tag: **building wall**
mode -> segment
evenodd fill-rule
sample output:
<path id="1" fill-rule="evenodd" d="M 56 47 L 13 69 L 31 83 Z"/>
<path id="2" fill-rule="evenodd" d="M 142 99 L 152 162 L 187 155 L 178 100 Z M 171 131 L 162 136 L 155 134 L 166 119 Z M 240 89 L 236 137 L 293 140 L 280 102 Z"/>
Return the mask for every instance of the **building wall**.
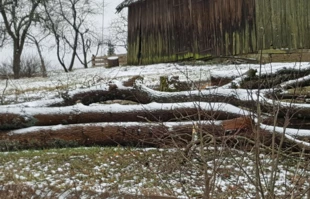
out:
<path id="1" fill-rule="evenodd" d="M 310 33 L 309 29 L 310 23 L 309 11 L 310 0 L 203 0 L 148 0 L 135 3 L 129 6 L 128 25 L 128 64 L 146 64 L 175 61 L 193 58 L 198 59 L 213 56 L 227 56 L 251 53 L 254 53 L 261 49 L 280 48 L 310 48 Z"/>
<path id="2" fill-rule="evenodd" d="M 263 49 L 310 49 L 310 0 L 256 0 L 256 20 L 257 32 L 258 36 L 257 38 L 258 50 Z"/>

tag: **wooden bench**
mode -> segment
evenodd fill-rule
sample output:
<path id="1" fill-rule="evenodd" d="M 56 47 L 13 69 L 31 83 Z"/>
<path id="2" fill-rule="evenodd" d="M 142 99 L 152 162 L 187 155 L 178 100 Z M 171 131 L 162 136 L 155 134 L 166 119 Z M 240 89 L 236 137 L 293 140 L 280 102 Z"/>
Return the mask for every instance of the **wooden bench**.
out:
<path id="1" fill-rule="evenodd" d="M 108 56 L 98 56 L 92 55 L 92 67 L 108 67 Z M 124 66 L 122 65 L 127 65 L 127 54 L 117 54 L 119 55 L 110 56 L 113 57 L 118 57 L 119 61 L 119 65 Z"/>

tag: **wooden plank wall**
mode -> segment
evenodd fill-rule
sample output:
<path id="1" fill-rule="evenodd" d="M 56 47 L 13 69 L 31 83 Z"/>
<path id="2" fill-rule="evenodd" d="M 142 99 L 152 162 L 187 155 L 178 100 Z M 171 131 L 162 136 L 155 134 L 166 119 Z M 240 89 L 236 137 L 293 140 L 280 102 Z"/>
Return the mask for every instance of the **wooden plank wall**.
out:
<path id="1" fill-rule="evenodd" d="M 256 20 L 258 37 L 257 39 L 258 49 L 302 49 L 310 49 L 310 0 L 256 0 Z"/>
<path id="2" fill-rule="evenodd" d="M 209 56 L 232 55 L 251 52 L 256 49 L 254 20 L 255 20 L 254 4 L 254 0 L 152 0 L 148 0 L 132 4 L 129 8 L 129 15 L 128 62 L 130 64 L 144 64 L 174 61 L 191 58 L 200 58 Z"/>
<path id="3" fill-rule="evenodd" d="M 147 64 L 163 62 L 171 62 L 190 58 L 194 58 L 198 59 L 210 56 L 225 56 L 254 53 L 261 49 L 272 49 L 291 48 L 295 49 L 304 48 L 310 49 L 310 0 L 147 0 L 135 3 L 129 6 L 128 31 L 128 64 Z"/>

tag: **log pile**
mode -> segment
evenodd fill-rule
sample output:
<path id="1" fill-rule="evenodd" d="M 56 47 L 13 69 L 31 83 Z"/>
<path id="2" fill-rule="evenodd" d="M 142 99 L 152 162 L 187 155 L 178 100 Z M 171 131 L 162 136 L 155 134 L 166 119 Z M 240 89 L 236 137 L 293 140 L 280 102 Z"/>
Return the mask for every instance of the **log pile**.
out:
<path id="1" fill-rule="evenodd" d="M 205 95 L 200 92 L 185 93 L 181 92 L 171 93 L 155 91 L 135 82 L 128 84 L 124 82 L 110 82 L 106 84 L 106 89 L 90 89 L 64 94 L 62 100 L 55 100 L 55 104 L 50 102 L 45 107 L 41 101 L 41 107 L 16 105 L 15 107 L 3 107 L 0 111 L 0 137 L 2 150 L 9 150 L 13 143 L 17 143 L 21 148 L 42 147 L 54 146 L 58 142 L 73 143 L 86 146 L 97 145 L 120 145 L 165 147 L 178 145 L 185 146 L 192 142 L 193 136 L 193 128 L 198 129 L 203 136 L 210 135 L 215 138 L 216 142 L 227 143 L 232 147 L 241 142 L 237 138 L 254 141 L 254 133 L 260 133 L 263 145 L 267 146 L 271 144 L 272 135 L 270 131 L 262 129 L 257 132 L 251 110 L 254 110 L 253 102 L 240 99 L 234 95 L 227 95 L 210 93 Z M 295 150 L 310 149 L 305 143 L 308 138 L 296 135 L 300 139 L 297 143 L 292 139 L 286 139 L 284 146 Z M 118 102 L 122 100 L 132 101 L 137 104 L 109 104 L 103 103 L 110 100 Z M 281 140 L 282 133 L 274 132 L 278 136 L 277 141 Z M 238 106 L 247 107 L 248 111 L 238 108 Z M 268 109 L 269 104 L 262 104 L 263 108 Z M 285 106 L 278 113 L 285 111 Z"/>

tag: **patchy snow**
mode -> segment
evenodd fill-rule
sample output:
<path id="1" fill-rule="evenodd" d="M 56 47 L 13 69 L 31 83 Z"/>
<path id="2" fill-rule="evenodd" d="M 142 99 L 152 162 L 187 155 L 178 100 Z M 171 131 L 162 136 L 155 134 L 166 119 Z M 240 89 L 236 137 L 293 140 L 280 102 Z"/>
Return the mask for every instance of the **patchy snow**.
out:
<path id="1" fill-rule="evenodd" d="M 84 148 L 64 150 L 30 151 L 25 151 L 20 154 L 13 152 L 4 157 L 7 161 L 0 165 L 0 178 L 15 180 L 21 184 L 33 187 L 36 197 L 47 197 L 48 193 L 54 198 L 68 198 L 77 192 L 82 191 L 80 197 L 91 198 L 117 198 L 118 194 L 132 194 L 132 197 L 142 194 L 146 195 L 173 196 L 179 198 L 198 198 L 203 192 L 203 184 L 204 180 L 203 171 L 192 162 L 178 163 L 175 158 L 179 156 L 182 151 L 165 149 L 141 149 L 129 148 L 125 149 L 119 148 L 115 150 L 99 148 Z M 253 198 L 255 194 L 255 165 L 252 159 L 254 154 L 240 151 L 231 151 L 227 154 L 218 147 L 217 152 L 212 149 L 204 149 L 209 153 L 217 156 L 208 161 L 208 175 L 212 176 L 211 184 L 214 188 L 214 194 L 219 197 L 233 195 L 237 198 Z M 308 188 L 309 184 L 307 180 L 310 176 L 304 169 L 309 169 L 309 165 L 300 166 L 284 159 L 277 168 L 278 173 L 275 183 L 275 194 L 280 198 L 294 194 L 300 194 Z M 261 154 L 259 160 L 262 166 L 260 175 L 262 179 L 262 188 L 267 190 L 273 163 L 271 156 Z M 108 192 L 116 193 L 110 197 L 99 195 Z M 0 184 L 0 191 L 5 189 L 5 184 Z M 169 158 L 170 162 L 162 160 Z M 150 163 L 146 166 L 142 162 Z M 39 155 L 41 158 L 33 158 Z M 8 157 L 14 157 L 10 161 Z M 301 197 L 296 198 L 308 198 L 305 196 Z M 15 175 L 11 176 L 13 170 Z M 71 158 L 67 157 L 71 153 Z"/>
<path id="2" fill-rule="evenodd" d="M 224 103 L 189 102 L 185 103 L 167 103 L 163 104 L 154 102 L 146 105 L 94 104 L 88 106 L 78 103 L 72 106 L 62 107 L 45 107 L 62 101 L 61 94 L 66 92 L 72 95 L 85 91 L 108 90 L 107 82 L 112 82 L 120 88 L 127 89 L 120 82 L 128 79 L 132 76 L 139 75 L 143 77 L 143 84 L 139 85 L 145 91 L 155 96 L 163 95 L 167 97 L 176 95 L 173 93 L 163 93 L 150 89 L 159 85 L 159 76 L 179 76 L 180 81 L 208 81 L 211 77 L 233 78 L 236 85 L 245 77 L 245 73 L 251 68 L 256 69 L 262 68 L 262 74 L 274 73 L 285 68 L 310 69 L 310 63 L 273 63 L 260 66 L 251 64 L 233 65 L 208 65 L 200 66 L 169 64 L 160 64 L 144 66 L 126 66 L 114 68 L 100 68 L 78 69 L 66 74 L 60 71 L 50 71 L 47 78 L 38 77 L 29 79 L 9 80 L 6 88 L 6 80 L 0 80 L 0 99 L 7 104 L 0 107 L 0 113 L 11 113 L 22 114 L 26 121 L 36 114 L 42 113 L 51 114 L 78 114 L 91 111 L 100 113 L 136 111 L 141 110 L 151 111 L 158 110 L 171 110 L 183 108 L 200 108 L 204 110 L 221 110 L 227 112 L 245 115 L 250 115 L 250 112 L 239 107 Z M 84 171 L 81 167 L 90 161 L 91 155 L 72 155 L 59 164 L 56 159 L 51 159 L 45 163 L 38 161 L 42 158 L 38 155 L 32 158 L 20 158 L 14 161 L 7 161 L 0 165 L 0 182 L 11 176 L 12 180 L 8 184 L 15 179 L 37 188 L 35 194 L 47 197 L 52 191 L 48 189 L 46 185 L 51 185 L 61 190 L 57 198 L 66 198 L 73 193 L 82 190 L 91 190 L 97 193 L 105 193 L 116 188 L 119 192 L 132 194 L 159 193 L 166 196 L 170 191 L 179 198 L 187 198 L 184 190 L 197 194 L 203 193 L 202 188 L 196 183 L 202 181 L 202 175 L 194 169 L 185 172 L 171 167 L 171 173 L 156 173 L 154 163 L 150 161 L 148 167 L 138 164 L 122 165 L 118 160 L 124 158 L 116 152 L 107 158 L 103 149 L 96 154 L 106 158 L 94 163 L 91 170 Z M 230 192 L 242 186 L 242 190 L 246 190 L 242 198 L 250 198 L 255 196 L 255 188 L 247 174 L 254 176 L 252 160 L 243 154 L 232 159 L 226 158 L 219 158 L 208 162 L 208 166 L 226 172 L 214 172 L 216 191 L 220 193 L 225 191 Z M 232 95 L 241 100 L 251 100 L 257 98 L 258 90 L 230 89 L 231 83 L 215 89 L 214 87 L 199 91 L 187 91 L 181 92 L 187 97 L 193 94 L 206 95 L 216 94 L 224 97 Z M 276 184 L 276 193 L 280 196 L 294 191 L 297 186 L 291 179 L 299 172 L 303 170 L 296 167 L 293 172 L 279 166 L 279 174 Z M 261 127 L 272 132 L 284 133 L 287 138 L 299 144 L 310 147 L 309 143 L 298 140 L 297 138 L 310 135 L 310 130 L 275 127 L 261 124 Z M 11 134 L 23 134 L 37 130 L 48 130 L 55 131 L 69 128 L 73 125 L 57 125 L 52 127 L 48 126 L 34 127 L 11 131 Z M 133 122 L 113 123 L 74 124 L 74 126 L 103 126 L 114 125 L 125 126 L 148 125 L 143 123 Z M 164 125 L 168 127 L 173 127 L 183 124 L 195 125 L 193 121 L 175 122 L 155 123 L 151 125 Z M 265 90 L 261 90 L 260 101 L 266 103 L 273 103 L 270 99 L 264 97 Z M 284 87 L 291 83 L 305 79 L 309 80 L 310 76 L 283 83 L 280 87 Z M 265 172 L 267 182 L 271 166 L 266 165 Z M 156 149 L 148 149 L 137 152 L 142 154 L 158 150 Z M 158 159 L 163 165 L 162 156 L 156 155 L 149 160 Z M 60 152 L 48 152 L 47 156 L 56 157 Z M 143 176 L 138 175 L 130 175 L 138 168 Z M 310 104 L 293 104 L 297 107 L 310 107 Z M 276 102 L 282 106 L 292 106 L 288 102 Z M 309 186 L 308 181 L 297 188 L 304 189 Z M 264 161 L 272 161 L 271 157 L 259 157 Z M 2 153 L 3 157 L 8 157 L 15 153 Z M 21 165 L 23 169 L 18 171 L 16 167 Z M 211 121 L 217 124 L 221 124 L 221 121 Z M 164 150 L 159 153 L 172 152 L 168 150 Z M 162 183 L 157 185 L 154 178 Z M 135 151 L 130 153 L 136 158 Z M 62 191 L 63 187 L 71 187 Z M 200 121 L 205 124 L 210 121 Z M 151 172 L 153 179 L 149 178 Z M 210 169 L 209 174 L 214 174 Z M 182 181 L 179 176 L 183 176 Z M 4 187 L 0 185 L 0 190 Z"/>
<path id="3" fill-rule="evenodd" d="M 189 80 L 191 81 L 208 80 L 209 75 L 203 75 L 211 73 L 212 77 L 228 77 L 232 78 L 241 77 L 250 68 L 259 69 L 259 65 L 244 64 L 240 65 L 209 65 L 197 66 L 170 64 L 155 64 L 157 65 L 139 66 L 127 66 L 112 68 L 104 68 L 100 67 L 96 68 L 80 69 L 75 69 L 73 72 L 67 73 L 60 71 L 50 71 L 47 78 L 38 77 L 34 78 L 26 78 L 8 81 L 8 86 L 6 89 L 6 80 L 0 80 L 0 91 L 5 91 L 0 95 L 3 97 L 9 102 L 16 102 L 35 101 L 32 99 L 43 99 L 50 100 L 59 96 L 60 92 L 65 91 L 73 91 L 78 89 L 89 88 L 105 89 L 107 88 L 102 88 L 103 82 L 108 82 L 112 80 L 117 80 L 122 81 L 127 79 L 132 76 L 138 75 L 143 76 L 143 84 L 151 88 L 159 84 L 159 76 L 168 76 L 170 75 L 179 76 L 181 81 Z M 279 70 L 285 68 L 296 68 L 304 69 L 310 67 L 309 63 L 301 63 L 297 65 L 290 63 L 273 63 L 272 65 L 268 64 L 262 66 L 262 73 L 274 73 Z"/>
<path id="4" fill-rule="evenodd" d="M 118 88 L 126 89 L 121 82 L 130 78 L 130 77 L 138 75 L 143 77 L 143 83 L 139 85 L 141 89 L 153 96 L 163 96 L 168 98 L 177 95 L 174 93 L 165 93 L 152 90 L 151 88 L 159 84 L 159 76 L 179 76 L 180 81 L 208 81 L 210 76 L 224 78 L 235 78 L 234 81 L 237 85 L 244 77 L 245 72 L 251 68 L 258 70 L 261 68 L 262 74 L 266 74 L 275 73 L 282 69 L 306 69 L 310 68 L 310 63 L 274 63 L 263 65 L 244 64 L 238 65 L 195 65 L 161 64 L 142 66 L 127 66 L 111 68 L 104 68 L 100 67 L 96 68 L 81 69 L 77 69 L 69 73 L 64 73 L 61 71 L 50 71 L 47 78 L 27 78 L 8 81 L 8 87 L 5 87 L 7 80 L 0 80 L 0 91 L 3 91 L 1 97 L 2 101 L 9 103 L 14 101 L 20 103 L 1 106 L 0 113 L 9 113 L 22 114 L 25 120 L 30 119 L 33 115 L 41 113 L 50 114 L 77 114 L 89 111 L 105 113 L 110 112 L 125 112 L 137 110 L 169 110 L 183 108 L 195 107 L 198 105 L 205 110 L 220 110 L 233 113 L 249 115 L 249 112 L 228 104 L 218 103 L 207 103 L 197 102 L 161 104 L 156 102 L 145 105 L 127 105 L 113 104 L 109 105 L 93 104 L 89 106 L 85 106 L 79 103 L 73 106 L 63 107 L 47 107 L 49 105 L 62 102 L 61 94 L 68 93 L 70 96 L 87 91 L 108 90 L 108 82 L 116 84 Z M 238 99 L 245 100 L 250 100 L 257 99 L 258 90 L 234 89 L 229 88 L 231 84 L 216 88 L 212 87 L 204 90 L 183 91 L 182 94 L 189 97 L 194 94 L 207 96 L 214 94 L 221 95 L 224 97 L 233 96 Z M 274 103 L 269 99 L 264 97 L 264 90 L 260 90 L 260 101 L 263 103 Z M 282 106 L 292 106 L 292 104 L 287 102 L 275 102 Z M 294 104 L 295 107 L 310 107 L 310 104 Z M 299 134 L 308 135 L 306 131 L 298 130 Z M 292 80 L 281 85 L 284 86 L 298 80 Z M 304 79 L 309 79 L 310 75 L 299 80 Z M 295 132 L 290 134 L 296 134 Z"/>

